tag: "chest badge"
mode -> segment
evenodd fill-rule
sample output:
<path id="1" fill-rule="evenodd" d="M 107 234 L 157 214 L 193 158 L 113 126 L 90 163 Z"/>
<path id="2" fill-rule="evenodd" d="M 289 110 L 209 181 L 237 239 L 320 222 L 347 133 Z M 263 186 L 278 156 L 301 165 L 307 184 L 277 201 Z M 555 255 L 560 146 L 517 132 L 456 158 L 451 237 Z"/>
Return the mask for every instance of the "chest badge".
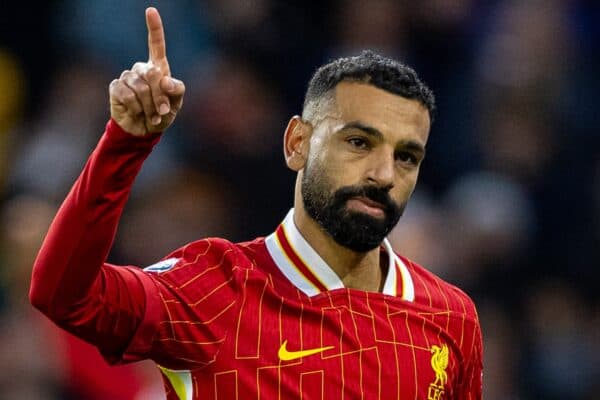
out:
<path id="1" fill-rule="evenodd" d="M 448 365 L 449 353 L 448 346 L 444 344 L 440 347 L 435 345 L 431 347 L 432 358 L 431 356 L 431 366 L 435 374 L 435 380 L 429 385 L 428 392 L 428 400 L 442 400 L 444 395 L 444 387 L 447 381 L 447 376 L 446 369 Z"/>

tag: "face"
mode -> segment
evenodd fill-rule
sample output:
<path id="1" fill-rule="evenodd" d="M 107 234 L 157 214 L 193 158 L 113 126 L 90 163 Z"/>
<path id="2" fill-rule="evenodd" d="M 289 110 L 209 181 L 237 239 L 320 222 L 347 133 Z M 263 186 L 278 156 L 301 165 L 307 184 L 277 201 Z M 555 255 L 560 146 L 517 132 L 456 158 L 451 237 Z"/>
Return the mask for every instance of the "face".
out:
<path id="1" fill-rule="evenodd" d="M 429 112 L 419 102 L 395 95 L 367 84 L 343 82 L 335 88 L 335 99 L 316 119 L 309 138 L 309 144 L 301 176 L 301 191 L 303 207 L 308 215 L 313 219 L 339 244 L 358 252 L 365 252 L 377 247 L 397 223 L 416 184 L 419 168 L 424 155 L 430 125 Z"/>

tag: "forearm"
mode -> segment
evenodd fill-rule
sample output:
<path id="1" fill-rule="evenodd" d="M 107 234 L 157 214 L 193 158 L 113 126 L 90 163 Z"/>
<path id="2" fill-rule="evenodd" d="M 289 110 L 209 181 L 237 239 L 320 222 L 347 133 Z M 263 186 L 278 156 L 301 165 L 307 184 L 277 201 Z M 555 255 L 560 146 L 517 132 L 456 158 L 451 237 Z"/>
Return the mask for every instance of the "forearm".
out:
<path id="1" fill-rule="evenodd" d="M 50 228 L 34 264 L 30 294 L 31 303 L 55 321 L 65 318 L 75 305 L 88 295 L 92 287 L 99 291 L 102 286 L 97 284 L 101 269 L 112 245 L 120 216 L 130 192 L 131 186 L 145 159 L 158 139 L 158 136 L 137 138 L 126 133 L 112 120 L 107 126 L 106 131 L 59 210 Z"/>

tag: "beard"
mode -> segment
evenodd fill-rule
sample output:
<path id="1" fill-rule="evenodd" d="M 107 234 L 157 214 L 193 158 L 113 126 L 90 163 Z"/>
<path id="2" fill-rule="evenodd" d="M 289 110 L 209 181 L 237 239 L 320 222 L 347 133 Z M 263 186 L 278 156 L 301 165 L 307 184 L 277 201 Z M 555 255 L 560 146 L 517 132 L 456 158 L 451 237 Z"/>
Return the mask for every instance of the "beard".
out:
<path id="1" fill-rule="evenodd" d="M 377 248 L 398 222 L 404 211 L 406 203 L 398 204 L 393 201 L 389 194 L 390 187 L 380 187 L 373 185 L 361 185 L 345 186 L 335 190 L 326 175 L 318 172 L 323 170 L 319 168 L 311 168 L 307 165 L 301 184 L 301 192 L 305 209 L 308 215 L 316 221 L 326 233 L 330 235 L 336 243 L 357 252 L 366 252 Z M 358 211 L 348 210 L 347 201 L 355 197 L 365 197 L 382 205 L 384 213 L 384 218 L 378 218 Z"/>

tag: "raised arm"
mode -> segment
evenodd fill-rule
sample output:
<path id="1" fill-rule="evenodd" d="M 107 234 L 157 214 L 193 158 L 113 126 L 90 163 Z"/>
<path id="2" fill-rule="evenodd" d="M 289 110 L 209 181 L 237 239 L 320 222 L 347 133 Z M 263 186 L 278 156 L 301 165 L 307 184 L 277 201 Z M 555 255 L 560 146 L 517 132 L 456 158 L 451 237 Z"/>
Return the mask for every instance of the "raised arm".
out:
<path id="1" fill-rule="evenodd" d="M 149 307 L 159 310 L 149 296 L 155 286 L 148 277 L 133 268 L 114 267 L 104 262 L 112 245 L 119 220 L 133 182 L 143 163 L 160 137 L 159 133 L 171 125 L 182 103 L 184 88 L 183 82 L 171 78 L 166 55 L 162 23 L 156 9 L 150 8 L 146 11 L 150 55 L 148 62 L 135 64 L 131 71 L 126 71 L 110 85 L 111 118 L 100 141 L 55 217 L 34 264 L 29 298 L 33 305 L 62 327 L 96 345 L 107 355 L 121 353 L 139 329 Z"/>

